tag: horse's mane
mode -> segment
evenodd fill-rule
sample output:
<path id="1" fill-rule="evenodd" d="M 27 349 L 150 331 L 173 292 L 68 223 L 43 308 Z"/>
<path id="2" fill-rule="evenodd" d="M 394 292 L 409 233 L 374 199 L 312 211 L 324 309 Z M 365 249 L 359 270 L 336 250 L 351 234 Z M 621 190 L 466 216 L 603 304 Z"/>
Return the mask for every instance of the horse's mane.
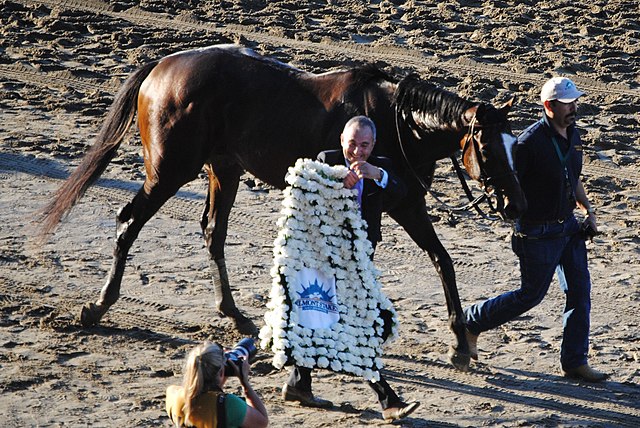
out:
<path id="1" fill-rule="evenodd" d="M 386 85 L 395 85 L 398 80 L 394 77 L 371 64 L 345 69 L 345 81 L 344 92 L 341 98 L 344 103 L 344 106 L 349 115 L 363 114 L 367 115 L 371 114 L 370 109 L 375 109 L 375 104 L 372 100 L 376 99 L 381 96 L 391 102 L 391 96 L 393 92 L 393 88 L 386 90 L 384 89 Z"/>
<path id="2" fill-rule="evenodd" d="M 416 74 L 411 74 L 403 78 L 398 84 L 394 96 L 394 101 L 399 110 L 403 112 L 407 115 L 414 113 L 436 120 L 441 125 L 447 125 L 460 124 L 461 118 L 465 111 L 475 104 L 458 96 L 446 90 L 439 88 L 432 84 L 419 79 Z M 439 127 L 434 123 L 430 123 L 435 128 Z"/>

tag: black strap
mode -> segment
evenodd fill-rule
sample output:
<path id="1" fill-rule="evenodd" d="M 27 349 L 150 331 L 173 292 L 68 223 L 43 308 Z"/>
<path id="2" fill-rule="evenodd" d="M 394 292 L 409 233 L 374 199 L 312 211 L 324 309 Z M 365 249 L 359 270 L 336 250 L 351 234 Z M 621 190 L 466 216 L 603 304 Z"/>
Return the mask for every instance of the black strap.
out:
<path id="1" fill-rule="evenodd" d="M 226 423 L 226 413 L 225 404 L 226 394 L 220 393 L 217 398 L 216 407 L 217 405 L 217 428 L 226 428 L 227 424 Z"/>

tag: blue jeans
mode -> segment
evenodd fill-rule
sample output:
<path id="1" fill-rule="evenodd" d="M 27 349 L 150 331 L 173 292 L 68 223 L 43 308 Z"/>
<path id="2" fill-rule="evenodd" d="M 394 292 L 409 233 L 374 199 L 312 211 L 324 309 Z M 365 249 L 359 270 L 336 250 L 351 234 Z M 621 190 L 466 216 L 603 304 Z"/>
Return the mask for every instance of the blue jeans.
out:
<path id="1" fill-rule="evenodd" d="M 562 223 L 538 225 L 528 225 L 516 224 L 516 232 L 512 238 L 512 247 L 520 262 L 521 284 L 519 289 L 505 293 L 465 309 L 465 314 L 467 329 L 475 335 L 501 325 L 519 316 L 540 303 L 546 294 L 555 272 L 558 276 L 560 285 L 566 297 L 563 322 L 563 336 L 561 348 L 561 363 L 563 369 L 571 369 L 587 363 L 590 322 L 590 277 L 587 265 L 587 255 L 585 243 L 579 233 L 580 225 L 572 215 Z"/>

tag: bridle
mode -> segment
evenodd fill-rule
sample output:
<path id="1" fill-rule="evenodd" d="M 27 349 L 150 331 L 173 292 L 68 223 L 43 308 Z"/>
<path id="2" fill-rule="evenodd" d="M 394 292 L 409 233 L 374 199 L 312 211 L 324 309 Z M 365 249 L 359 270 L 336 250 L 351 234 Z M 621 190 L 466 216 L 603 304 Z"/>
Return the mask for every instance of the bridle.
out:
<path id="1" fill-rule="evenodd" d="M 482 159 L 480 135 L 482 128 L 476 126 L 477 120 L 475 113 L 470 121 L 462 151 L 463 160 L 468 150 L 474 150 L 480 172 L 479 179 L 483 192 L 475 198 L 466 181 L 465 174 L 460 165 L 455 154 L 450 156 L 453 165 L 464 192 L 470 202 L 457 206 L 451 206 L 439 198 L 424 181 L 415 169 L 406 152 L 400 130 L 401 112 L 397 105 L 395 109 L 396 115 L 395 119 L 399 145 L 405 161 L 413 175 L 423 188 L 429 194 L 448 211 L 454 212 L 466 211 L 473 207 L 479 215 L 488 220 L 506 219 L 504 212 L 505 205 L 503 192 L 494 184 L 505 177 L 515 175 L 515 171 L 511 171 L 497 175 L 490 176 L 486 171 L 486 166 Z M 486 214 L 479 206 L 483 201 L 487 202 L 491 214 Z"/>
<path id="2" fill-rule="evenodd" d="M 503 178 L 515 175 L 515 171 L 512 170 L 505 173 L 494 175 L 489 175 L 486 171 L 486 164 L 482 161 L 481 142 L 481 138 L 479 135 L 483 129 L 476 129 L 477 119 L 475 113 L 469 124 L 468 129 L 462 151 L 462 159 L 464 159 L 466 153 L 471 147 L 474 151 L 478 164 L 480 172 L 479 179 L 483 192 L 479 200 L 476 204 L 472 205 L 480 215 L 488 219 L 488 216 L 481 211 L 478 204 L 483 200 L 486 200 L 492 214 L 497 214 L 503 219 L 505 218 L 504 211 L 505 206 L 503 193 L 499 186 L 494 184 Z M 462 169 L 459 164 L 456 157 L 452 154 L 451 159 L 459 179 L 467 196 L 470 201 L 474 200 L 470 190 L 464 177 Z"/>

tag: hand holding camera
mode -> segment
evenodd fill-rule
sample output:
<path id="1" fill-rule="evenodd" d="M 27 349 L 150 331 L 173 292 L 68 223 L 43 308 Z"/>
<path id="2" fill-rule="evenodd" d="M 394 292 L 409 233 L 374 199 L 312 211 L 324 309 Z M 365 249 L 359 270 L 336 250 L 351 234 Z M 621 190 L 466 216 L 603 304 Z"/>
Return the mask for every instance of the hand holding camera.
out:
<path id="1" fill-rule="evenodd" d="M 234 372 L 234 376 L 237 377 L 241 385 L 246 388 L 249 384 L 250 366 L 249 361 L 244 358 L 232 363 L 232 369 Z"/>
<path id="2" fill-rule="evenodd" d="M 226 361 L 224 369 L 224 373 L 225 377 L 236 376 L 242 380 L 247 379 L 250 360 L 256 355 L 257 351 L 253 338 L 244 338 L 238 342 L 238 344 L 231 350 L 225 353 Z"/>

